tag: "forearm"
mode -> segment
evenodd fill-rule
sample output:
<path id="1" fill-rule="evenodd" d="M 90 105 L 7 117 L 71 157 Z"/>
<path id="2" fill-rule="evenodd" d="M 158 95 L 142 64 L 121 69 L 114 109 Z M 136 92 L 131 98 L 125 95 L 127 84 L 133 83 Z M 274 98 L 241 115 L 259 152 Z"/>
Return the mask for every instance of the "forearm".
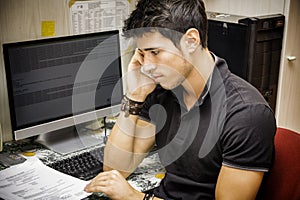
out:
<path id="1" fill-rule="evenodd" d="M 141 74 L 140 68 L 143 64 L 143 55 L 137 48 L 128 66 L 127 81 L 127 92 L 126 96 L 123 100 L 122 110 L 108 140 L 105 150 L 104 157 L 104 170 L 116 169 L 121 172 L 124 177 L 127 177 L 138 165 L 149 151 L 154 144 L 155 130 L 154 126 L 151 124 L 143 121 L 139 119 L 135 112 L 143 107 L 142 101 L 143 103 L 147 96 L 155 89 L 156 85 L 154 81 Z M 134 112 L 130 112 L 132 107 Z"/>
<path id="2" fill-rule="evenodd" d="M 121 172 L 124 177 L 127 177 L 135 169 L 152 147 L 154 143 L 154 126 L 149 123 L 138 120 L 138 117 L 135 115 L 131 115 L 125 118 L 122 111 L 110 135 L 105 148 L 104 159 L 104 171 L 115 169 Z"/>

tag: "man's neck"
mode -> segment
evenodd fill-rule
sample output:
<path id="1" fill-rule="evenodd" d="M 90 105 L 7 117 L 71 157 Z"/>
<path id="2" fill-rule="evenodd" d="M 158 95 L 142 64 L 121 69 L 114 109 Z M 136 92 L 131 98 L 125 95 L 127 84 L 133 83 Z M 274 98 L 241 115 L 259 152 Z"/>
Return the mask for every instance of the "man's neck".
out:
<path id="1" fill-rule="evenodd" d="M 193 71 L 191 72 L 187 78 L 187 80 L 181 85 L 184 87 L 184 91 L 183 98 L 184 96 L 184 101 L 188 110 L 192 107 L 199 98 L 200 97 L 209 78 L 214 68 L 214 59 L 208 49 L 203 49 L 199 48 L 198 52 L 195 52 L 195 54 L 191 56 L 191 58 L 190 62 L 195 66 Z"/>

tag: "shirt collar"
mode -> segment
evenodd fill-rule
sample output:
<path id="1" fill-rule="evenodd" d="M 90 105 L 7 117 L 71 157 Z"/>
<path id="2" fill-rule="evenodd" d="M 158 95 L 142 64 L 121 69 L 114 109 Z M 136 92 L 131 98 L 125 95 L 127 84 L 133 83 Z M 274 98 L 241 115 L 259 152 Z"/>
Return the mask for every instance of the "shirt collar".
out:
<path id="1" fill-rule="evenodd" d="M 198 100 L 198 106 L 201 106 L 203 103 L 209 92 L 211 86 L 212 74 L 211 74 L 208 79 L 206 84 Z"/>
<path id="2" fill-rule="evenodd" d="M 213 71 L 215 70 L 213 70 L 209 77 L 203 90 L 198 100 L 198 103 L 195 103 L 199 106 L 201 106 L 202 105 L 210 90 L 211 86 Z M 214 60 L 214 66 L 216 66 L 216 57 L 211 51 L 211 54 Z"/>

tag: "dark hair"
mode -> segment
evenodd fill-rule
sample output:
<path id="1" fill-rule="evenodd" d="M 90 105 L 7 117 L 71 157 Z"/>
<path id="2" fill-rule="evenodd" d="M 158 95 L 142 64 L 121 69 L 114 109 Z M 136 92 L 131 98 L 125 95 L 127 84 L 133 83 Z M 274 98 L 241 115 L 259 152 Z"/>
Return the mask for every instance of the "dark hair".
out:
<path id="1" fill-rule="evenodd" d="M 207 18 L 205 10 L 205 6 L 202 0 L 139 0 L 135 10 L 131 13 L 130 17 L 126 20 L 123 29 L 123 35 L 128 38 L 131 37 L 141 37 L 144 33 L 149 32 L 158 31 L 164 36 L 168 38 L 177 46 L 183 34 L 190 28 L 195 28 L 199 31 L 201 42 L 202 47 L 205 48 L 207 47 Z"/>

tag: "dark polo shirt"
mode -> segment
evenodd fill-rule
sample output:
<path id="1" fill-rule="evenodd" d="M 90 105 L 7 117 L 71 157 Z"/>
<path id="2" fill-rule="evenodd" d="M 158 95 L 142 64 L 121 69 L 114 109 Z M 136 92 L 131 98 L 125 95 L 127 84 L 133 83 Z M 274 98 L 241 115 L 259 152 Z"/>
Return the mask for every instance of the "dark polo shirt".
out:
<path id="1" fill-rule="evenodd" d="M 214 199 L 216 183 L 221 166 L 223 165 L 235 168 L 259 171 L 267 171 L 271 165 L 274 146 L 273 141 L 276 129 L 276 124 L 273 112 L 258 91 L 248 83 L 230 72 L 225 61 L 215 56 L 215 68 L 205 87 L 198 101 L 189 111 L 183 102 L 183 88 L 180 86 L 172 90 L 166 90 L 159 86 L 147 97 L 140 117 L 156 125 L 156 142 L 160 159 L 166 170 L 166 174 L 159 187 L 154 190 L 155 196 L 166 199 L 176 199 L 193 200 Z"/>

